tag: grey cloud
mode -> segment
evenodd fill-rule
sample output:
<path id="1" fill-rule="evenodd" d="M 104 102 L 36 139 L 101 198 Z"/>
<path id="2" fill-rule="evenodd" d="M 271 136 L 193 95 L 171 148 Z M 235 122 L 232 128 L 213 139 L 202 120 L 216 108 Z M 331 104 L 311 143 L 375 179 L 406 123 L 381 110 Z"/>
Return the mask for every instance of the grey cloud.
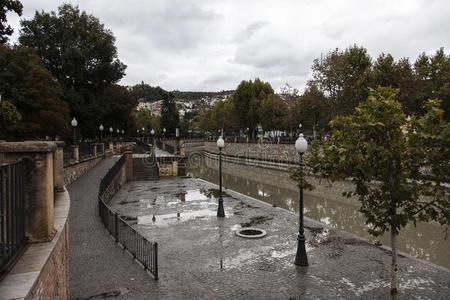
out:
<path id="1" fill-rule="evenodd" d="M 396 58 L 409 57 L 413 60 L 423 51 L 429 53 L 440 47 L 450 48 L 450 24 L 448 20 L 450 9 L 447 0 L 383 0 L 371 1 L 349 0 L 337 2 L 333 0 L 309 1 L 281 1 L 269 0 L 247 1 L 195 0 L 126 0 L 66 0 L 97 17 L 116 35 L 119 57 L 128 67 L 122 84 L 133 84 L 143 81 L 169 89 L 181 89 L 218 90 L 235 88 L 241 80 L 257 77 L 270 81 L 276 90 L 287 82 L 301 90 L 309 78 L 313 59 L 337 47 L 344 48 L 356 43 L 367 48 L 371 56 L 375 58 L 382 52 L 393 54 Z M 36 10 L 54 10 L 64 2 L 60 0 L 34 0 L 24 2 L 24 18 L 31 18 Z M 12 41 L 16 40 L 20 19 L 16 16 L 7 17 L 17 31 Z"/>
<path id="2" fill-rule="evenodd" d="M 236 34 L 236 35 L 233 40 L 233 42 L 242 42 L 247 40 L 260 30 L 270 24 L 270 22 L 264 21 L 258 21 L 249 25 L 244 29 Z"/>

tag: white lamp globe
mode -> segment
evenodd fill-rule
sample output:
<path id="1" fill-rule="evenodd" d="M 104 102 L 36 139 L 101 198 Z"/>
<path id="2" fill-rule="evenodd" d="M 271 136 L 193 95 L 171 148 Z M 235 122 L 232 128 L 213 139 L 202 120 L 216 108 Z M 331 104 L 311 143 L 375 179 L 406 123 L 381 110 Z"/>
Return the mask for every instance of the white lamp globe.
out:
<path id="1" fill-rule="evenodd" d="M 71 122 L 72 127 L 76 127 L 78 124 L 77 120 L 74 118 L 76 117 L 74 117 Z"/>
<path id="2" fill-rule="evenodd" d="M 166 133 L 166 128 L 163 128 L 163 132 Z"/>
<path id="3" fill-rule="evenodd" d="M 118 129 L 116 129 L 116 132 L 119 133 L 121 131 Z"/>
<path id="4" fill-rule="evenodd" d="M 217 144 L 218 148 L 222 149 L 225 145 L 225 143 L 222 137 L 223 136 L 220 136 L 217 141 Z"/>
<path id="5" fill-rule="evenodd" d="M 110 126 L 109 130 L 112 134 L 113 131 L 113 128 L 111 127 Z"/>
<path id="6" fill-rule="evenodd" d="M 154 135 L 155 133 L 154 129 L 151 129 L 151 135 Z"/>
<path id="7" fill-rule="evenodd" d="M 124 130 L 122 130 L 121 133 L 124 134 Z"/>
<path id="8" fill-rule="evenodd" d="M 302 133 L 301 133 L 295 143 L 295 148 L 298 153 L 302 154 L 306 152 L 307 150 L 308 144 Z"/>
<path id="9" fill-rule="evenodd" d="M 99 126 L 99 130 L 102 131 L 104 130 L 104 126 L 102 124 Z"/>

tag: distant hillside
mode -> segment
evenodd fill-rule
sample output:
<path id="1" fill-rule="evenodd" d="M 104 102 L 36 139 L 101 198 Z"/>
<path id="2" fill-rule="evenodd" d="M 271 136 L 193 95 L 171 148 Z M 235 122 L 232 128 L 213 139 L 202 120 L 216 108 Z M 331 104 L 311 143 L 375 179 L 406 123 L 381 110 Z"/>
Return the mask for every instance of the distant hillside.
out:
<path id="1" fill-rule="evenodd" d="M 154 87 L 143 82 L 133 86 L 129 89 L 132 95 L 138 99 L 143 99 L 146 101 L 153 102 L 162 99 L 165 94 L 169 92 L 158 86 Z M 186 91 L 180 91 L 176 90 L 172 92 L 176 98 L 181 99 L 187 101 L 191 101 L 200 99 L 206 97 L 213 97 L 229 95 L 233 93 L 233 90 L 222 91 L 216 92 L 208 92 Z"/>
<path id="2" fill-rule="evenodd" d="M 173 91 L 174 94 L 176 98 L 178 98 L 189 101 L 194 100 L 200 99 L 206 97 L 213 97 L 230 95 L 234 93 L 234 90 L 222 90 L 224 91 L 214 92 L 203 92 L 183 91 Z"/>

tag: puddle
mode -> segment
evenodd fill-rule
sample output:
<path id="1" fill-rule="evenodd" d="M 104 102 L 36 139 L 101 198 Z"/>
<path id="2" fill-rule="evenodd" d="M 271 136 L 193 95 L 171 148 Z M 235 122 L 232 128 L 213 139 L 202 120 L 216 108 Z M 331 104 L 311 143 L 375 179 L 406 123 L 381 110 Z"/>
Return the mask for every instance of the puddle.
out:
<path id="1" fill-rule="evenodd" d="M 201 219 L 209 217 L 216 217 L 217 213 L 216 209 L 212 210 L 210 209 L 200 209 L 202 210 L 188 211 L 183 211 L 172 213 L 160 215 L 153 215 L 141 216 L 137 218 L 138 225 L 147 225 L 164 226 L 168 226 L 175 223 L 180 222 L 184 222 L 192 220 Z"/>

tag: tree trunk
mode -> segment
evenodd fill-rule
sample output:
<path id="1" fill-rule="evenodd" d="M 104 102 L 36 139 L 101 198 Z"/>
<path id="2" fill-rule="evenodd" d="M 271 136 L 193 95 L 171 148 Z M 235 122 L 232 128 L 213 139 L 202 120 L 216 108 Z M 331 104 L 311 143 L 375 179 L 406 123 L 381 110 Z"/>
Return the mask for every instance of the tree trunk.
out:
<path id="1" fill-rule="evenodd" d="M 397 235 L 393 226 L 391 226 L 391 242 L 392 254 L 391 275 L 391 294 L 396 294 L 398 290 L 398 275 L 397 254 L 397 249 L 396 245 Z"/>

